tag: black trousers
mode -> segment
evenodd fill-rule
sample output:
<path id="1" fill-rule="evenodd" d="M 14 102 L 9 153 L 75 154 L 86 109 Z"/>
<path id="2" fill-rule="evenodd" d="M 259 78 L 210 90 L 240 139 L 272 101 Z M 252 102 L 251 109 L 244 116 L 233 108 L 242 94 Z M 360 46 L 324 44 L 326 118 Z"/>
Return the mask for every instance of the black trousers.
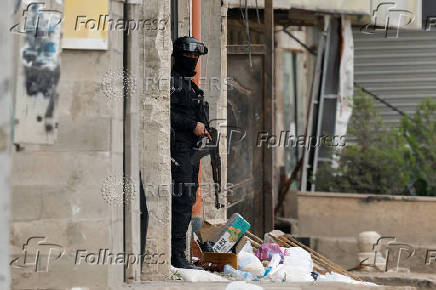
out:
<path id="1" fill-rule="evenodd" d="M 186 248 L 186 235 L 192 215 L 192 207 L 196 200 L 196 193 L 198 186 L 198 179 L 199 163 L 192 165 L 191 158 L 193 151 L 192 147 L 184 143 L 180 143 L 175 145 L 171 155 L 178 165 L 172 165 L 173 192 L 172 195 L 172 238 L 171 242 L 172 250 L 172 256 L 183 255 Z"/>

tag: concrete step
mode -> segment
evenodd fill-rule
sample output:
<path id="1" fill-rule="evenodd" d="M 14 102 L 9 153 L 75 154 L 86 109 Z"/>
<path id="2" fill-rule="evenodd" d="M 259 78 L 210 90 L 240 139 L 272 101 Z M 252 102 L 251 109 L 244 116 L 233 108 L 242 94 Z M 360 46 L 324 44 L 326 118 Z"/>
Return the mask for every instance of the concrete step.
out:
<path id="1" fill-rule="evenodd" d="M 363 280 L 375 283 L 379 285 L 398 286 L 411 286 L 417 289 L 436 289 L 436 274 L 412 273 L 385 272 L 380 273 L 358 272 L 352 272 L 362 278 Z"/>
<path id="2" fill-rule="evenodd" d="M 407 286 L 379 286 L 381 287 L 373 286 L 374 287 L 369 286 L 355 285 L 346 283 L 332 282 L 317 282 L 295 283 L 287 282 L 283 283 L 265 282 L 246 282 L 248 283 L 260 286 L 265 290 L 287 289 L 292 290 L 310 290 L 314 289 L 331 290 L 342 290 L 365 289 L 390 290 L 412 290 L 418 288 Z M 227 286 L 230 282 L 193 282 L 171 281 L 164 282 L 145 282 L 138 284 L 133 284 L 122 288 L 122 290 L 135 290 L 156 289 L 175 290 L 184 289 L 207 290 L 213 289 L 216 290 L 225 290 Z"/>

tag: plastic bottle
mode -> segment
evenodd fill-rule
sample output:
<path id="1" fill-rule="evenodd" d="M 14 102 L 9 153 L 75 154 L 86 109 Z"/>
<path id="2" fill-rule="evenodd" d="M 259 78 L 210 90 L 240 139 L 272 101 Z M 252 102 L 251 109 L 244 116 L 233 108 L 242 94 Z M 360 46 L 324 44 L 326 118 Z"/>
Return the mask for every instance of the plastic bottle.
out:
<path id="1" fill-rule="evenodd" d="M 226 264 L 224 267 L 224 274 L 228 274 L 236 278 L 241 278 L 245 280 L 256 281 L 260 280 L 254 275 L 248 272 L 238 270 L 234 269 L 231 265 Z"/>
<path id="2" fill-rule="evenodd" d="M 276 270 L 280 262 L 281 258 L 279 254 L 273 254 L 271 261 L 265 271 L 264 276 L 272 275 Z"/>

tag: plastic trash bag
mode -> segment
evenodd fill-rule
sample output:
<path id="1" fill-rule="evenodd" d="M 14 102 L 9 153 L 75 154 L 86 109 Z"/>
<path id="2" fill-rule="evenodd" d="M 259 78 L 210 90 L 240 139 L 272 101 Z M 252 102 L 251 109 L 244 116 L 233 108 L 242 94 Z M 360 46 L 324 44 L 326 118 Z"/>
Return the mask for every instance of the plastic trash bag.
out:
<path id="1" fill-rule="evenodd" d="M 279 254 L 281 258 L 281 262 L 283 262 L 283 254 L 278 244 L 274 243 L 264 243 L 258 249 L 256 253 L 256 256 L 262 261 L 266 260 L 271 261 L 273 254 Z"/>
<path id="2" fill-rule="evenodd" d="M 284 259 L 284 264 L 296 267 L 299 267 L 310 273 L 313 271 L 313 262 L 310 253 L 300 247 L 290 247 L 292 248 L 288 248 L 288 250 L 289 256 L 285 256 Z"/>
<path id="3" fill-rule="evenodd" d="M 311 272 L 307 272 L 304 268 L 296 267 L 284 264 L 280 264 L 274 274 L 271 275 L 271 279 L 274 281 L 279 282 L 313 282 L 314 280 L 311 274 Z"/>
<path id="4" fill-rule="evenodd" d="M 330 281 L 349 283 L 358 285 L 373 286 L 378 286 L 378 285 L 374 283 L 361 281 L 357 281 L 347 276 L 339 274 L 335 272 L 330 272 L 332 273 L 327 273 L 324 275 L 319 275 L 317 282 L 318 281 L 327 281 L 332 282 Z"/>
<path id="5" fill-rule="evenodd" d="M 256 276 L 251 273 L 239 270 L 234 269 L 231 265 L 226 264 L 224 267 L 224 274 L 230 275 L 233 277 L 246 280 L 253 281 L 257 281 L 259 280 Z"/>
<path id="6" fill-rule="evenodd" d="M 289 256 L 284 256 L 284 263 L 278 266 L 276 271 L 271 277 L 273 281 L 282 281 L 301 282 L 305 282 L 314 281 L 312 276 L 313 266 L 313 262 L 310 253 L 309 253 L 300 247 L 292 247 L 287 249 Z"/>
<path id="7" fill-rule="evenodd" d="M 263 276 L 263 275 L 265 271 L 263 266 L 261 262 L 256 256 L 253 252 L 253 249 L 250 242 L 247 242 L 238 254 L 237 256 L 238 262 L 238 269 L 247 272 L 249 272 L 257 276 Z"/>

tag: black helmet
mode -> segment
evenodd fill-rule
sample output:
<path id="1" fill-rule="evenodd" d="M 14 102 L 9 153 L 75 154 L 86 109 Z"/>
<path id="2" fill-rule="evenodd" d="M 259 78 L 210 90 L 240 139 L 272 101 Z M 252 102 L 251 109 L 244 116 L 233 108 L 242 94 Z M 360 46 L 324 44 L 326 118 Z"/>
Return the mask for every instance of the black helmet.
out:
<path id="1" fill-rule="evenodd" d="M 180 37 L 175 40 L 173 46 L 173 52 L 175 55 L 183 53 L 196 53 L 201 55 L 203 54 L 207 54 L 208 50 L 204 43 L 201 43 L 196 39 L 192 37 L 188 37 L 184 36 L 186 37 Z"/>

